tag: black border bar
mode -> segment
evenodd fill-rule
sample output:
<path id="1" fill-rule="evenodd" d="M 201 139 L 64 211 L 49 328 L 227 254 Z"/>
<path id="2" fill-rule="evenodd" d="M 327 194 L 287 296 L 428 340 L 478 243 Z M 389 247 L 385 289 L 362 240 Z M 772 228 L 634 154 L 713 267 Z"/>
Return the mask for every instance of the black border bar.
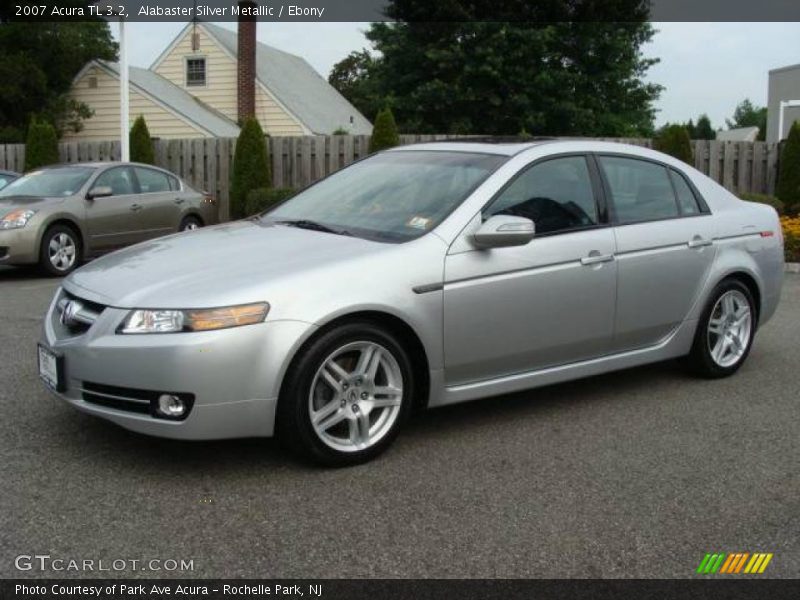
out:
<path id="1" fill-rule="evenodd" d="M 538 22 L 571 21 L 621 21 L 627 14 L 631 20 L 641 20 L 645 14 L 653 22 L 796 22 L 800 21 L 800 2 L 796 0 L 573 0 L 569 2 L 551 2 L 543 0 L 436 0 L 428 3 L 406 0 L 391 0 L 404 9 L 405 20 L 423 22 L 516 21 Z M 90 1 L 75 0 L 70 2 L 50 0 L 5 0 L 0 11 L 0 21 L 52 22 L 93 20 L 101 16 L 114 21 L 121 13 L 127 21 L 152 22 L 189 22 L 195 19 L 210 21 L 237 21 L 238 0 L 102 0 L 98 10 L 89 10 Z M 268 22 L 341 22 L 390 21 L 396 19 L 388 0 L 251 0 L 257 20 Z M 55 11 L 56 7 L 66 5 L 72 8 Z"/>

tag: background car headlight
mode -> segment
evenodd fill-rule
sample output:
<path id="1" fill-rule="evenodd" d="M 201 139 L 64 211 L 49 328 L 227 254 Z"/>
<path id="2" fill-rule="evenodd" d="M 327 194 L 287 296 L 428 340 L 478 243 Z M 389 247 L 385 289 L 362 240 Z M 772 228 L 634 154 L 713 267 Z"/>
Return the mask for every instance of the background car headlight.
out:
<path id="1" fill-rule="evenodd" d="M 170 333 L 214 330 L 258 323 L 265 319 L 269 310 L 269 304 L 263 302 L 244 305 L 206 309 L 189 309 L 185 310 L 163 309 L 144 309 L 134 310 L 129 313 L 119 330 L 122 334 L 155 333 Z"/>
<path id="2" fill-rule="evenodd" d="M 24 227 L 37 211 L 29 209 L 17 209 L 4 216 L 0 221 L 0 230 L 15 229 Z"/>

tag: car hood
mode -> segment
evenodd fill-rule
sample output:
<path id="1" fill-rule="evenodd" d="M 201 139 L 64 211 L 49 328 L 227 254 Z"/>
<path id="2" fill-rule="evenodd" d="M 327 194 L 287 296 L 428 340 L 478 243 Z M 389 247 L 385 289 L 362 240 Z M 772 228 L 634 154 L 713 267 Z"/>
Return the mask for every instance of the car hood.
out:
<path id="1" fill-rule="evenodd" d="M 33 196 L 8 196 L 4 197 L 0 197 L 0 218 L 4 216 L 15 209 L 24 208 L 40 209 L 49 206 L 63 203 L 64 198 L 56 198 Z"/>
<path id="2" fill-rule="evenodd" d="M 268 285 L 291 278 L 307 278 L 335 263 L 343 263 L 397 247 L 363 239 L 253 221 L 239 221 L 160 238 L 118 251 L 91 262 L 77 270 L 64 281 L 64 288 L 87 299 L 122 308 L 191 308 L 230 305 L 265 300 Z"/>

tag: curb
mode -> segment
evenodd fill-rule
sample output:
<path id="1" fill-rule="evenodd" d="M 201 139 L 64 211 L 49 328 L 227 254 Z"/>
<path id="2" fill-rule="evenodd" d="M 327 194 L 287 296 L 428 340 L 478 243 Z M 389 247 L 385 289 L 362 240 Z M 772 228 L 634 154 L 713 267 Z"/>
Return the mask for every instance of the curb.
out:
<path id="1" fill-rule="evenodd" d="M 785 272 L 787 273 L 791 273 L 800 274 L 800 263 L 785 263 Z"/>

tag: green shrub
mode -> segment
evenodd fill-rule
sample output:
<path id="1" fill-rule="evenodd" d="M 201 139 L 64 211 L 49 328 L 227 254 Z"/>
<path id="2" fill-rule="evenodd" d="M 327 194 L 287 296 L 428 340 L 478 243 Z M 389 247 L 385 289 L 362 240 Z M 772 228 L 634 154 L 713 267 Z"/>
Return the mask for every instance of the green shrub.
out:
<path id="1" fill-rule="evenodd" d="M 46 122 L 41 122 L 33 120 L 29 127 L 26 143 L 25 160 L 25 170 L 28 171 L 44 166 L 59 162 L 58 145 L 56 133 L 52 125 Z"/>
<path id="2" fill-rule="evenodd" d="M 775 208 L 779 215 L 784 215 L 784 204 L 776 197 L 765 194 L 753 193 L 743 193 L 738 196 L 743 200 L 759 203 L 766 204 Z"/>
<path id="3" fill-rule="evenodd" d="M 153 145 L 144 117 L 140 115 L 135 121 L 131 129 L 129 139 L 131 161 L 148 164 L 155 165 L 155 159 Z"/>
<path id="4" fill-rule="evenodd" d="M 800 122 L 796 121 L 792 126 L 780 154 L 780 171 L 776 194 L 783 204 L 787 212 L 800 212 Z"/>
<path id="5" fill-rule="evenodd" d="M 290 188 L 259 188 L 250 191 L 247 195 L 245 208 L 248 216 L 263 212 L 280 202 L 292 196 L 296 193 L 294 189 Z"/>
<path id="6" fill-rule="evenodd" d="M 349 131 L 345 128 L 343 127 L 339 127 L 331 133 L 335 136 L 344 135 L 349 135 Z"/>
<path id="7" fill-rule="evenodd" d="M 679 125 L 669 125 L 662 129 L 660 133 L 654 141 L 654 149 L 672 156 L 692 165 L 693 160 L 690 137 L 686 127 Z"/>
<path id="8" fill-rule="evenodd" d="M 400 142 L 396 123 L 390 108 L 386 108 L 380 111 L 376 117 L 369 146 L 369 152 L 372 153 L 381 150 L 397 146 Z"/>
<path id="9" fill-rule="evenodd" d="M 247 216 L 246 205 L 248 193 L 259 188 L 269 188 L 271 184 L 271 175 L 267 144 L 263 131 L 256 118 L 248 118 L 243 123 L 236 145 L 232 173 L 230 196 L 230 211 L 232 219 L 237 219 Z"/>

